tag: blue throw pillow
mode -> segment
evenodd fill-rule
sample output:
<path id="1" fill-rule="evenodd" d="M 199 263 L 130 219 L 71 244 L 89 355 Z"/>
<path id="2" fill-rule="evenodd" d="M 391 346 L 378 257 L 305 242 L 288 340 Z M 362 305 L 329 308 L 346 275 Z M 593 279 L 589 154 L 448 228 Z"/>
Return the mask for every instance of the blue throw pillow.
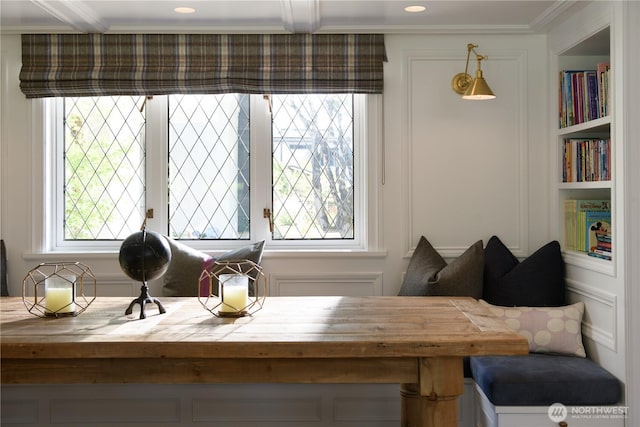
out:
<path id="1" fill-rule="evenodd" d="M 547 243 L 521 262 L 517 259 L 498 237 L 492 236 L 485 247 L 484 254 L 484 284 L 483 299 L 492 304 L 504 306 L 528 306 L 532 307 L 549 306 L 561 306 L 565 304 L 565 270 L 559 242 L 555 241 Z"/>

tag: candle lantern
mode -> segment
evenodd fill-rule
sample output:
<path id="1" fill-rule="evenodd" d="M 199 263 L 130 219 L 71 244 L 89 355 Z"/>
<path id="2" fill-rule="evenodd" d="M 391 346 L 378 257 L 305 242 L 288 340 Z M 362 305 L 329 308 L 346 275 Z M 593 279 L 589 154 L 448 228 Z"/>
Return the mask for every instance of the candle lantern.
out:
<path id="1" fill-rule="evenodd" d="M 28 272 L 23 281 L 22 298 L 26 308 L 31 314 L 41 317 L 53 317 L 76 316 L 84 312 L 87 308 L 96 298 L 97 284 L 95 276 L 89 267 L 79 262 L 60 262 L 58 263 L 42 263 Z"/>
<path id="2" fill-rule="evenodd" d="M 198 285 L 199 292 L 198 297 L 202 306 L 217 317 L 240 317 L 253 314 L 262 308 L 266 297 L 267 288 L 266 279 L 259 265 L 249 260 L 240 261 L 215 261 L 213 265 L 202 272 Z"/>

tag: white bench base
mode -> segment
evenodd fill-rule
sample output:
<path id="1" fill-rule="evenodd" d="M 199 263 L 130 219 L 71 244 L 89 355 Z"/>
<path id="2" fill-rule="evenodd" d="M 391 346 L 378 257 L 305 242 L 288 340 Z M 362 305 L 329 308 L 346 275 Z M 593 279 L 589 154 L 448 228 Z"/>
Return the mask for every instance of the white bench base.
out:
<path id="1" fill-rule="evenodd" d="M 495 406 L 491 402 L 476 383 L 475 388 L 475 419 L 476 427 L 557 427 L 561 425 L 559 421 L 552 421 L 549 415 L 547 406 Z M 620 406 L 575 407 L 567 406 L 567 415 L 564 421 L 568 427 L 624 427 L 625 421 L 625 408 Z"/>

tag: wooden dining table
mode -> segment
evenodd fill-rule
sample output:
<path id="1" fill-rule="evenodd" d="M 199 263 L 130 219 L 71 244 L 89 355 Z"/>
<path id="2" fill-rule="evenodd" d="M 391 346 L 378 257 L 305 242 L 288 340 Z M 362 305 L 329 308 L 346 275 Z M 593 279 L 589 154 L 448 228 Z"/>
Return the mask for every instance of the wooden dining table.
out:
<path id="1" fill-rule="evenodd" d="M 403 297 L 397 296 L 337 297 L 268 297 L 263 308 L 249 316 L 234 318 L 214 316 L 202 306 L 197 298 L 163 298 L 164 314 L 149 306 L 146 319 L 124 313 L 130 302 L 128 298 L 99 297 L 81 314 L 75 317 L 43 318 L 30 315 L 20 297 L 0 299 L 1 336 L 1 384 L 155 383 L 166 384 L 204 383 L 400 383 L 402 426 L 437 427 L 457 427 L 457 397 L 463 393 L 463 357 L 478 355 L 508 355 L 527 354 L 527 340 L 513 331 L 471 297 Z"/>

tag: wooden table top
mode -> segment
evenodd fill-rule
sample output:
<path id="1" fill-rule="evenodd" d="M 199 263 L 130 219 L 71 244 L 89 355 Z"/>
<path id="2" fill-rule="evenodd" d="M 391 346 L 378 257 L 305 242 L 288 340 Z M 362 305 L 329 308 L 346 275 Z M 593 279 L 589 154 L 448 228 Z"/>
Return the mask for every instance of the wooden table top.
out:
<path id="1" fill-rule="evenodd" d="M 160 298 L 167 313 L 159 314 L 155 305 L 149 303 L 146 308 L 147 319 L 138 319 L 139 305 L 130 317 L 123 314 L 132 299 L 128 298 L 99 297 L 80 316 L 59 318 L 40 318 L 28 313 L 20 297 L 0 299 L 1 359 L 130 358 L 341 358 L 461 356 L 491 354 L 523 354 L 527 352 L 527 341 L 511 330 L 472 298 L 375 296 L 371 297 L 269 297 L 261 310 L 250 316 L 239 318 L 217 318 L 204 309 L 196 298 Z"/>

